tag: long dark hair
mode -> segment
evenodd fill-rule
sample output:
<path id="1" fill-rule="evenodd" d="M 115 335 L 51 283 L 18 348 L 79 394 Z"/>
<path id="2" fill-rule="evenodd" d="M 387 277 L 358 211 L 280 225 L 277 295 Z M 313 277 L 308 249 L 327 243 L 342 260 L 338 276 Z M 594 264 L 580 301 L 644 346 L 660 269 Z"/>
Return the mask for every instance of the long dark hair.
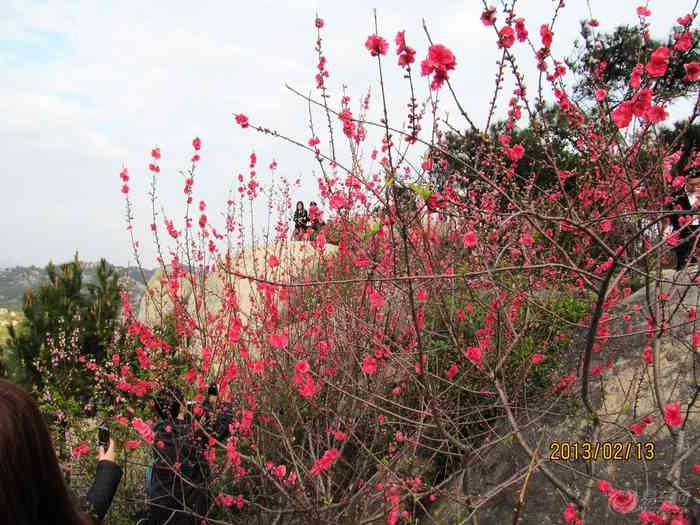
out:
<path id="1" fill-rule="evenodd" d="M 90 525 L 91 520 L 79 512 L 66 487 L 53 447 L 48 428 L 34 400 L 21 388 L 0 378 L 0 523 L 27 525 L 50 523 L 58 525 Z"/>
<path id="2" fill-rule="evenodd" d="M 296 204 L 295 211 L 302 211 L 304 210 L 304 206 L 303 201 L 298 201 Z M 301 210 L 299 210 L 299 206 L 301 203 Z"/>

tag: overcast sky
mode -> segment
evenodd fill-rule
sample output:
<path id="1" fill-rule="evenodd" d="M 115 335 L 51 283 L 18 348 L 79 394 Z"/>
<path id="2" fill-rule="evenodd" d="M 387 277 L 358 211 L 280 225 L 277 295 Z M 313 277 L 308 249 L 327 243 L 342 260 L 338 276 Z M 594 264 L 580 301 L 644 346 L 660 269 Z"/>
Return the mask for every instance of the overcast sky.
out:
<path id="1" fill-rule="evenodd" d="M 150 216 L 147 195 L 149 151 L 154 145 L 161 148 L 160 194 L 167 211 L 180 223 L 183 183 L 179 170 L 188 167 L 192 137 L 201 136 L 203 147 L 195 199 L 207 200 L 210 219 L 221 228 L 220 213 L 237 174 L 246 170 L 249 152 L 256 151 L 262 168 L 276 158 L 280 174 L 302 179 L 302 186 L 292 197 L 309 201 L 316 188 L 314 159 L 291 146 L 237 127 L 231 113 L 245 112 L 252 120 L 305 141 L 309 138 L 307 105 L 284 88 L 286 82 L 306 93 L 313 89 L 316 62 L 314 17 L 317 10 L 326 23 L 323 34 L 330 75 L 331 103 L 338 107 L 342 84 L 348 85 L 356 113 L 358 99 L 373 87 L 372 118 L 379 118 L 376 66 L 363 44 L 373 30 L 372 7 L 378 7 L 380 34 L 392 43 L 386 77 L 395 125 L 402 125 L 408 93 L 395 62 L 393 36 L 405 28 L 408 44 L 416 48 L 418 61 L 426 55 L 427 45 L 420 21 L 425 17 L 435 42 L 446 44 L 457 56 L 458 65 L 451 78 L 463 104 L 479 126 L 484 124 L 498 57 L 493 31 L 480 23 L 481 1 L 431 1 L 372 2 L 256 1 L 201 2 L 159 1 L 39 2 L 4 0 L 0 31 L 0 151 L 4 165 L 1 173 L 0 264 L 45 264 L 50 259 L 61 263 L 78 250 L 82 260 L 106 259 L 121 266 L 132 262 L 118 174 L 123 164 L 129 168 L 136 216 L 136 236 L 140 239 L 147 267 L 156 265 L 148 231 Z M 584 0 L 569 0 L 555 29 L 554 56 L 568 56 L 581 19 L 590 17 Z M 591 8 L 603 31 L 621 23 L 635 24 L 636 1 L 591 0 Z M 654 36 L 665 35 L 675 19 L 692 8 L 692 1 L 666 0 L 649 3 Z M 538 28 L 550 20 L 553 2 L 546 0 L 520 0 L 521 13 L 531 34 L 539 43 Z M 427 92 L 427 80 L 418 78 L 418 91 L 422 99 Z M 450 120 L 461 127 L 463 123 L 453 115 Z"/>

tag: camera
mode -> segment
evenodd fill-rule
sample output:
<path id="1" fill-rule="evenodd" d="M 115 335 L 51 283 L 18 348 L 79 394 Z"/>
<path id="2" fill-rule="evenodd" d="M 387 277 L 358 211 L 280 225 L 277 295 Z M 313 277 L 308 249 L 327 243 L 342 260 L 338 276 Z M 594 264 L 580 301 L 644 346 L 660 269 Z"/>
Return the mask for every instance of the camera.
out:
<path id="1" fill-rule="evenodd" d="M 103 425 L 98 428 L 98 446 L 103 448 L 105 452 L 109 447 L 110 435 L 110 431 L 108 427 Z"/>

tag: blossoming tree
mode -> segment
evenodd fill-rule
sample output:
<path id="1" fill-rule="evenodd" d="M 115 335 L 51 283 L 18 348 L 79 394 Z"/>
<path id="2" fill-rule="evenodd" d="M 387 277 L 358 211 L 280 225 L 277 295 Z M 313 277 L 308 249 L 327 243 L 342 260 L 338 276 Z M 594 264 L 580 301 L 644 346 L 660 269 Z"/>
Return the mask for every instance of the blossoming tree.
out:
<path id="1" fill-rule="evenodd" d="M 329 210 L 328 224 L 313 241 L 288 241 L 287 217 L 294 185 L 275 175 L 275 190 L 260 185 L 255 154 L 221 225 L 207 218 L 207 203 L 195 204 L 194 190 L 203 141 L 196 137 L 184 187 L 188 215 L 181 227 L 155 209 L 161 150 L 152 150 L 152 234 L 162 262 L 161 286 L 168 299 L 173 338 L 168 342 L 126 305 L 123 313 L 129 341 L 114 348 L 110 365 L 91 372 L 112 381 L 119 394 L 112 415 L 136 436 L 127 446 L 158 450 L 150 401 L 165 384 L 178 383 L 191 401 L 192 424 L 208 437 L 201 446 L 201 461 L 207 463 L 208 511 L 196 517 L 211 523 L 298 523 L 541 523 L 546 516 L 553 523 L 687 523 L 700 500 L 700 421 L 698 410 L 697 268 L 667 269 L 679 243 L 693 243 L 690 212 L 676 206 L 675 196 L 700 164 L 700 146 L 687 139 L 697 119 L 695 104 L 671 140 L 659 139 L 679 93 L 663 89 L 669 72 L 684 69 L 684 93 L 697 97 L 700 63 L 687 59 L 696 50 L 695 10 L 678 18 L 667 45 L 649 49 L 648 8 L 638 8 L 639 60 L 621 91 L 605 84 L 605 64 L 593 63 L 594 100 L 577 101 L 569 89 L 571 71 L 551 52 L 561 1 L 548 22 L 520 18 L 512 1 L 499 10 L 485 4 L 481 20 L 501 53 L 486 126 L 476 126 L 449 80 L 461 59 L 424 29 L 424 40 L 399 30 L 392 46 L 378 29 L 366 38 L 367 66 L 378 69 L 379 101 L 363 96 L 357 109 L 345 92 L 337 105 L 331 95 L 331 75 L 321 37 L 325 21 L 316 18 L 316 94 L 308 96 L 290 88 L 308 107 L 309 137 L 295 139 L 255 121 L 255 116 L 234 112 L 233 125 L 299 146 L 317 166 L 319 202 Z M 233 416 L 223 438 L 195 416 L 205 411 L 207 386 L 214 381 Z M 271 227 L 263 250 L 244 245 L 247 212 L 267 198 Z M 406 115 L 390 115 L 384 78 L 387 68 L 401 68 L 410 91 Z M 543 102 L 548 88 L 570 139 L 556 149 Z M 506 98 L 510 110 L 496 142 L 486 138 L 508 77 L 516 86 Z M 527 172 L 517 170 L 531 152 L 514 138 L 520 125 L 529 125 L 541 155 Z M 539 72 L 533 96 L 513 49 L 527 49 Z M 441 119 L 442 99 L 459 108 L 465 131 Z M 467 157 L 448 147 L 448 133 L 471 138 Z M 131 228 L 130 172 L 120 173 Z M 555 175 L 551 184 L 541 185 L 537 173 L 545 169 Z M 669 235 L 665 225 L 676 216 L 680 225 Z M 418 91 L 423 78 L 428 80 L 422 103 Z M 595 33 L 596 19 L 586 22 Z"/>

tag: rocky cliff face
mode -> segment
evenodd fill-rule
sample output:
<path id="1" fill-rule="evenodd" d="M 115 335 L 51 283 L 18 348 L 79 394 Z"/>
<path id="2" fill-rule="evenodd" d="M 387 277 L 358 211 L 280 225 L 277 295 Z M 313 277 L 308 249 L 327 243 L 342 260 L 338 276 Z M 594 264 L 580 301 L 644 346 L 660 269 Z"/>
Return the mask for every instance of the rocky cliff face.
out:
<path id="1" fill-rule="evenodd" d="M 310 241 L 280 241 L 271 244 L 253 247 L 232 256 L 230 270 L 226 270 L 225 261 L 218 261 L 216 271 L 210 272 L 204 277 L 196 277 L 195 284 L 199 293 L 193 293 L 193 284 L 187 279 L 181 278 L 179 284 L 179 300 L 191 317 L 196 318 L 197 312 L 218 313 L 221 308 L 225 287 L 230 285 L 235 291 L 238 317 L 246 325 L 256 305 L 260 304 L 262 296 L 257 279 L 279 282 L 297 282 L 316 274 L 319 266 L 325 258 L 331 257 L 337 253 L 337 246 L 327 244 L 323 251 L 319 251 Z M 167 316 L 173 313 L 174 306 L 167 290 L 167 276 L 171 271 L 170 267 L 155 272 L 147 286 L 148 290 L 141 298 L 138 311 L 138 320 L 150 326 L 160 325 Z M 197 304 L 197 298 L 201 298 L 203 294 L 206 299 L 206 305 Z M 273 267 L 269 262 L 272 255 L 279 263 Z M 241 277 L 249 275 L 252 279 Z M 200 292 L 205 287 L 205 293 Z"/>
<path id="2" fill-rule="evenodd" d="M 683 412 L 700 390 L 700 354 L 692 343 L 692 310 L 700 307 L 700 289 L 686 272 L 664 271 L 660 287 L 650 286 L 651 310 L 674 327 L 665 333 L 655 345 L 647 336 L 649 308 L 646 289 L 638 290 L 615 307 L 607 326 L 609 340 L 602 351 L 594 356 L 593 364 L 603 366 L 603 373 L 592 380 L 592 402 L 602 421 L 596 435 L 581 400 L 580 381 L 575 384 L 572 391 L 544 411 L 531 410 L 532 420 L 520 421 L 521 435 L 533 450 L 540 448 L 541 463 L 581 497 L 585 497 L 588 479 L 593 481 L 586 523 L 619 525 L 638 523 L 640 511 L 658 511 L 660 504 L 673 498 L 672 480 L 688 493 L 676 492 L 678 504 L 692 504 L 692 497 L 700 499 L 700 474 L 693 472 L 693 465 L 700 462 L 700 406 L 691 407 L 685 427 L 673 436 L 665 426 L 659 409 L 668 403 L 679 401 Z M 466 468 L 454 474 L 444 488 L 452 497 L 439 499 L 430 509 L 431 516 L 439 524 L 471 523 L 464 518 L 475 515 L 480 524 L 512 524 L 514 512 L 531 459 L 506 427 L 498 432 L 506 438 L 480 457 L 466 455 Z M 525 525 L 560 524 L 568 499 L 536 468 L 529 479 L 519 523 Z M 561 444 L 568 443 L 573 456 L 573 445 L 580 447 L 589 442 L 608 443 L 613 451 L 623 445 L 619 459 L 607 460 L 608 452 L 591 461 L 550 459 L 551 453 L 562 452 Z M 606 496 L 597 489 L 596 481 L 607 480 L 619 490 L 635 490 L 638 500 L 634 510 L 626 514 L 613 511 Z M 586 332 L 582 332 L 570 347 L 572 365 L 576 363 L 585 345 Z M 640 435 L 632 433 L 629 426 L 650 415 L 656 416 Z M 656 349 L 655 368 L 644 362 L 644 349 L 650 345 Z M 668 476 L 672 465 L 685 453 L 685 458 L 675 476 Z M 492 490 L 505 487 L 497 496 L 487 499 Z M 637 452 L 640 448 L 649 459 L 639 458 Z M 631 452 L 627 458 L 627 443 L 632 443 Z M 608 359 L 615 363 L 606 370 Z M 659 296 L 663 299 L 657 305 L 654 298 Z"/>

